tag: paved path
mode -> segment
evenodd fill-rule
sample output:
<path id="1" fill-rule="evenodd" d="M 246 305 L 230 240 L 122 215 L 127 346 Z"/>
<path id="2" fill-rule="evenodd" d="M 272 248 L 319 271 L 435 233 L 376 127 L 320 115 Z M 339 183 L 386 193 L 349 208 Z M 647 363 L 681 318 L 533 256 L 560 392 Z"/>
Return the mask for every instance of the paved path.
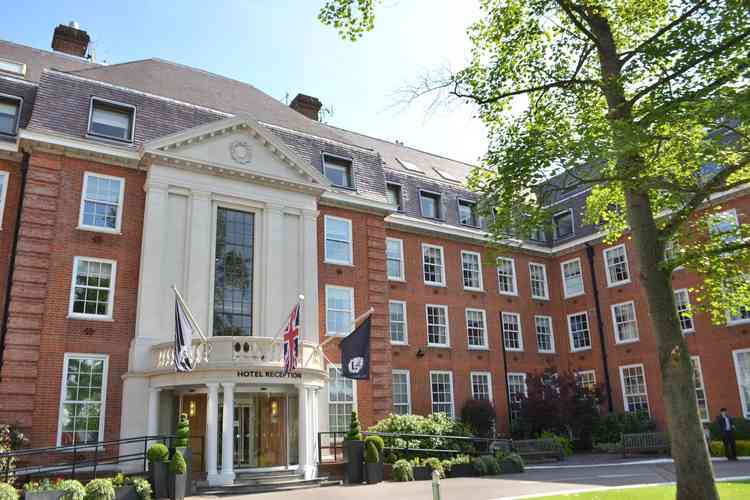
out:
<path id="1" fill-rule="evenodd" d="M 571 491 L 601 487 L 659 483 L 674 481 L 674 467 L 668 460 L 644 461 L 633 460 L 616 462 L 603 466 L 592 464 L 583 464 L 573 467 L 567 467 L 576 463 L 566 460 L 563 466 L 545 466 L 530 468 L 526 473 L 494 477 L 445 479 L 441 481 L 441 500 L 481 500 L 508 499 L 520 496 Z M 383 499 L 402 500 L 432 500 L 431 481 L 418 481 L 406 483 L 385 482 L 377 485 L 341 486 L 283 492 L 267 493 L 241 497 L 222 497 L 222 499 L 243 498 L 247 500 L 286 500 L 293 499 L 316 500 L 379 500 Z M 714 461 L 717 478 L 738 477 L 750 477 L 750 461 L 744 460 L 738 462 Z"/>

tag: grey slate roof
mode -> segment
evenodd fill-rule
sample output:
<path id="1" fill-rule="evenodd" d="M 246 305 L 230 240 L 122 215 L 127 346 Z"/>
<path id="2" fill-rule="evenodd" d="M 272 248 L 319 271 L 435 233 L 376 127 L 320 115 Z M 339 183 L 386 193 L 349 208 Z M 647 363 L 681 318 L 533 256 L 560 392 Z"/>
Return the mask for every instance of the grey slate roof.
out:
<path id="1" fill-rule="evenodd" d="M 27 69 L 25 78 L 30 81 L 36 82 L 40 79 L 43 69 L 48 68 L 66 71 L 70 71 L 99 66 L 89 60 L 58 52 L 42 50 L 0 39 L 0 58 L 26 64 Z"/>
<path id="2" fill-rule="evenodd" d="M 5 95 L 22 98 L 20 122 L 19 125 L 20 128 L 26 127 L 31 116 L 37 91 L 37 85 L 18 79 L 10 77 L 0 76 L 0 95 Z"/>

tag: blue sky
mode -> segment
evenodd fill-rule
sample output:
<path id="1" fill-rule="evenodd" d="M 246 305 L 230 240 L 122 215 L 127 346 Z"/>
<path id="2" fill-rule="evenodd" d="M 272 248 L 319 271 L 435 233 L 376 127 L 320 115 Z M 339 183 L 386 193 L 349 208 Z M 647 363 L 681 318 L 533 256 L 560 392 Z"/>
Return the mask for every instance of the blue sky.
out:
<path id="1" fill-rule="evenodd" d="M 446 66 L 457 69 L 466 63 L 470 46 L 465 30 L 479 15 L 477 0 L 385 0 L 380 4 L 375 31 L 356 43 L 342 41 L 333 29 L 322 26 L 317 19 L 317 13 L 324 0 L 182 0 L 178 2 L 130 0 L 124 2 L 37 0 L 29 2 L 12 2 L 5 5 L 0 38 L 44 49 L 50 48 L 52 31 L 57 24 L 75 20 L 91 35 L 98 59 L 113 63 L 152 57 L 158 57 L 197 67 L 252 84 L 279 99 L 301 92 L 319 97 L 325 106 L 334 109 L 328 123 L 389 140 L 401 140 L 407 145 L 457 159 L 474 163 L 486 148 L 485 130 L 471 107 L 460 104 L 428 113 L 429 100 L 394 109 L 396 90 L 415 80 L 424 71 Z"/>

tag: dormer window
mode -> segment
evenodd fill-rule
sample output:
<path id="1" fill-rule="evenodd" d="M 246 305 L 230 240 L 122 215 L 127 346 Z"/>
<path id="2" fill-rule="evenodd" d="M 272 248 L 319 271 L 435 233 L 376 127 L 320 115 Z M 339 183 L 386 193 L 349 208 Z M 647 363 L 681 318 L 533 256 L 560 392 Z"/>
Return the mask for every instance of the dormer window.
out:
<path id="1" fill-rule="evenodd" d="M 135 107 L 129 105 L 93 98 L 91 102 L 91 107 L 88 134 L 94 136 L 128 142 L 133 142 L 133 135 L 135 112 Z"/>
<path id="2" fill-rule="evenodd" d="M 21 99 L 8 96 L 0 96 L 0 135 L 15 135 L 18 128 L 21 106 Z"/>
<path id="3" fill-rule="evenodd" d="M 421 215 L 426 218 L 439 219 L 440 217 L 440 195 L 436 193 L 426 192 L 422 191 L 420 194 L 420 201 Z"/>
<path id="4" fill-rule="evenodd" d="M 387 183 L 386 190 L 387 200 L 390 205 L 396 207 L 397 211 L 401 212 L 403 211 L 402 196 L 402 190 L 400 184 L 391 183 Z"/>
<path id="5" fill-rule="evenodd" d="M 21 76 L 25 76 L 26 72 L 26 65 L 18 62 L 4 59 L 0 59 L 0 72 L 13 74 Z"/>
<path id="6" fill-rule="evenodd" d="M 476 203 L 470 201 L 464 200 L 458 200 L 458 208 L 459 224 L 469 226 L 478 227 L 478 218 L 476 212 Z"/>
<path id="7" fill-rule="evenodd" d="M 334 186 L 348 188 L 353 188 L 352 163 L 350 159 L 324 154 L 323 159 L 324 174 L 331 182 Z"/>
<path id="8" fill-rule="evenodd" d="M 573 215 L 571 210 L 567 210 L 554 215 L 553 219 L 556 239 L 560 239 L 572 235 L 574 231 L 573 222 Z"/>

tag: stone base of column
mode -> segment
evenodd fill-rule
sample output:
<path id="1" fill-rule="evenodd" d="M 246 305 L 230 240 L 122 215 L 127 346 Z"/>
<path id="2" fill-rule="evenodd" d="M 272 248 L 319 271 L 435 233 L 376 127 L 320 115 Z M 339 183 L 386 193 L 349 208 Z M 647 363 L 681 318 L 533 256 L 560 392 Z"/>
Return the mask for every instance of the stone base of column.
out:
<path id="1" fill-rule="evenodd" d="M 305 466 L 301 466 L 301 468 L 304 472 L 304 476 L 305 480 L 309 480 L 316 479 L 317 477 L 317 466 L 315 465 L 303 465 Z"/>
<path id="2" fill-rule="evenodd" d="M 211 486 L 220 486 L 224 485 L 222 476 L 221 475 L 217 473 L 218 474 L 208 474 L 207 477 L 207 481 L 210 487 Z"/>
<path id="3" fill-rule="evenodd" d="M 233 472 L 221 472 L 218 477 L 220 478 L 220 485 L 222 486 L 226 486 L 233 485 L 234 483 L 235 477 L 235 473 Z"/>

